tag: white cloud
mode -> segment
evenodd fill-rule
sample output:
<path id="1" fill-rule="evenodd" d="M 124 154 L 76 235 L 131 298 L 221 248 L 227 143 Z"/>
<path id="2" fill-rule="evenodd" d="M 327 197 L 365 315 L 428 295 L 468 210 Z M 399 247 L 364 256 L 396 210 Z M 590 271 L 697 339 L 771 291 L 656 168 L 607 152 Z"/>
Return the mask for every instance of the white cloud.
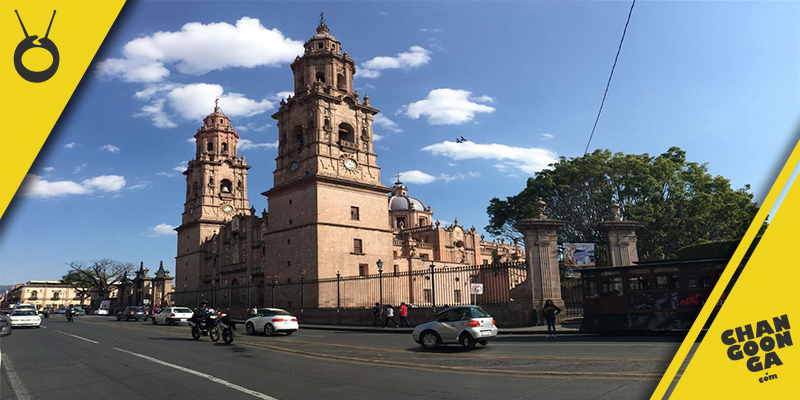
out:
<path id="1" fill-rule="evenodd" d="M 143 181 L 133 186 L 130 186 L 126 189 L 131 190 L 136 190 L 143 189 L 147 188 L 151 186 L 151 182 L 147 181 Z"/>
<path id="2" fill-rule="evenodd" d="M 420 46 L 412 46 L 408 52 L 399 53 L 392 57 L 384 56 L 376 57 L 363 63 L 361 67 L 357 71 L 357 76 L 365 78 L 375 78 L 379 77 L 382 71 L 388 69 L 407 69 L 419 67 L 426 64 L 430 61 L 430 51 Z"/>
<path id="3" fill-rule="evenodd" d="M 239 139 L 238 144 L 238 150 L 244 151 L 253 149 L 272 148 L 278 148 L 278 143 L 277 141 L 269 143 L 256 143 L 251 140 L 247 139 Z"/>
<path id="4" fill-rule="evenodd" d="M 172 128 L 177 126 L 175 120 L 194 121 L 199 121 L 212 111 L 215 99 L 219 98 L 219 104 L 225 114 L 231 118 L 241 117 L 245 118 L 260 114 L 274 108 L 274 104 L 268 97 L 261 100 L 248 99 L 245 95 L 233 92 L 225 93 L 223 88 L 220 84 L 194 83 L 185 85 L 168 84 L 160 85 L 152 85 L 134 94 L 137 98 L 150 101 L 150 103 L 142 107 L 141 112 L 134 115 L 148 117 L 152 119 L 154 126 L 161 128 Z"/>
<path id="5" fill-rule="evenodd" d="M 57 169 L 53 167 L 46 167 L 42 169 L 44 170 L 43 171 L 47 172 L 51 172 Z"/>
<path id="6" fill-rule="evenodd" d="M 68 149 L 72 149 L 78 144 L 75 142 L 71 142 L 71 143 L 66 144 L 62 147 L 64 147 Z"/>
<path id="7" fill-rule="evenodd" d="M 46 198 L 57 197 L 69 195 L 86 194 L 90 194 L 96 191 L 109 192 L 118 192 L 125 186 L 126 182 L 124 177 L 116 175 L 108 175 L 100 176 L 84 180 L 80 183 L 72 181 L 48 181 L 34 174 L 27 174 L 20 188 L 20 195 Z"/>
<path id="8" fill-rule="evenodd" d="M 273 95 L 273 100 L 277 102 L 279 102 L 282 100 L 286 100 L 289 96 L 293 96 L 295 93 L 292 91 L 283 91 L 276 93 L 274 97 Z"/>
<path id="9" fill-rule="evenodd" d="M 388 131 L 397 133 L 402 131 L 396 123 L 388 118 L 381 114 L 377 114 L 374 118 L 374 125 L 382 128 Z"/>
<path id="10" fill-rule="evenodd" d="M 103 145 L 102 149 L 112 153 L 118 153 L 120 152 L 120 148 L 116 146 L 109 144 L 104 146 Z"/>
<path id="11" fill-rule="evenodd" d="M 377 134 L 373 133 L 373 142 L 379 141 L 383 139 L 384 137 L 384 136 Z"/>
<path id="12" fill-rule="evenodd" d="M 400 179 L 405 183 L 421 184 L 425 184 L 433 182 L 436 180 L 436 177 L 418 170 L 408 170 L 410 171 L 400 172 Z"/>
<path id="13" fill-rule="evenodd" d="M 540 140 L 546 140 L 553 139 L 555 136 L 552 134 L 546 133 L 542 133 L 544 134 L 541 134 L 542 139 Z"/>
<path id="14" fill-rule="evenodd" d="M 172 170 L 182 174 L 187 168 L 188 166 L 188 162 L 190 161 L 183 160 L 185 161 L 181 161 L 176 167 L 175 166 Z"/>
<path id="15" fill-rule="evenodd" d="M 462 180 L 480 177 L 482 175 L 478 172 L 474 172 L 470 171 L 471 172 L 450 174 L 442 173 L 439 175 L 438 179 L 448 182 L 455 180 Z"/>
<path id="16" fill-rule="evenodd" d="M 456 125 L 466 123 L 472 121 L 475 117 L 475 113 L 492 113 L 496 109 L 492 107 L 477 102 L 490 102 L 494 100 L 488 96 L 472 97 L 469 91 L 444 88 L 431 90 L 425 99 L 403 106 L 404 107 L 400 110 L 413 119 L 417 119 L 421 116 L 426 116 L 430 125 Z"/>
<path id="17" fill-rule="evenodd" d="M 174 235 L 178 234 L 174 231 L 175 227 L 168 224 L 166 224 L 162 223 L 155 226 L 155 227 L 151 228 L 152 233 L 155 235 L 162 236 Z"/>
<path id="18" fill-rule="evenodd" d="M 422 148 L 421 150 L 430 152 L 435 155 L 440 155 L 448 157 L 454 160 L 481 159 L 500 161 L 494 166 L 502 171 L 509 173 L 520 171 L 532 175 L 546 168 L 557 161 L 557 156 L 555 152 L 540 148 L 528 148 L 509 146 L 501 144 L 479 144 L 471 141 L 460 143 L 445 141 Z"/>
<path id="19" fill-rule="evenodd" d="M 73 173 L 76 174 L 80 172 L 87 167 L 87 164 L 83 163 L 85 164 L 80 165 L 76 167 L 75 168 Z"/>
<path id="20" fill-rule="evenodd" d="M 249 132 L 249 131 L 261 133 L 266 132 L 273 125 L 269 124 L 260 124 L 248 123 L 244 125 L 236 125 L 235 128 L 240 132 Z M 190 142 L 194 143 L 194 138 L 192 138 Z"/>
<path id="21" fill-rule="evenodd" d="M 422 28 L 418 31 L 420 32 L 427 33 L 439 33 L 443 31 L 442 29 L 436 28 Z"/>
<path id="22" fill-rule="evenodd" d="M 212 71 L 235 67 L 252 68 L 258 66 L 275 66 L 293 61 L 294 57 L 303 53 L 302 42 L 287 38 L 277 29 L 266 29 L 257 18 L 243 17 L 233 25 L 225 22 L 204 24 L 196 22 L 184 24 L 180 31 L 172 32 L 160 32 L 132 40 L 125 45 L 122 51 L 122 58 L 110 58 L 97 64 L 97 71 L 101 78 L 119 78 L 129 82 L 160 82 L 171 74 L 170 67 L 174 67 L 178 72 L 191 75 L 201 75 Z"/>

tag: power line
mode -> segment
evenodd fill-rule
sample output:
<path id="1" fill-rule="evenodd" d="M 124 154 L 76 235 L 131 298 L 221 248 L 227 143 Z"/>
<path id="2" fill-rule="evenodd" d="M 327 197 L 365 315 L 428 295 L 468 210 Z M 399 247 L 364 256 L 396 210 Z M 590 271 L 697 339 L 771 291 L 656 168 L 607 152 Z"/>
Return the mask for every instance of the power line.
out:
<path id="1" fill-rule="evenodd" d="M 594 134 L 603 108 L 614 72 L 621 50 L 635 4 L 637 0 L 633 0 L 629 12 L 625 26 L 623 32 L 609 77 L 607 83 L 601 103 L 594 125 L 585 149 L 584 154 L 588 153 L 588 149 L 592 140 Z"/>

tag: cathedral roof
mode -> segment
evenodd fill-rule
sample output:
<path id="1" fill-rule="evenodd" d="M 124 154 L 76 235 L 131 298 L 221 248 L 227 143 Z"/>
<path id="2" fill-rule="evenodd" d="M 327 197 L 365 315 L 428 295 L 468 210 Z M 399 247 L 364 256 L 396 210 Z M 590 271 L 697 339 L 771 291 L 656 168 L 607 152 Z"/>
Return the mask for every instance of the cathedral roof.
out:
<path id="1" fill-rule="evenodd" d="M 423 202 L 416 198 L 407 195 L 407 189 L 398 179 L 393 189 L 394 191 L 392 195 L 389 199 L 389 204 L 390 210 L 394 211 L 411 210 L 426 211 L 426 207 Z"/>

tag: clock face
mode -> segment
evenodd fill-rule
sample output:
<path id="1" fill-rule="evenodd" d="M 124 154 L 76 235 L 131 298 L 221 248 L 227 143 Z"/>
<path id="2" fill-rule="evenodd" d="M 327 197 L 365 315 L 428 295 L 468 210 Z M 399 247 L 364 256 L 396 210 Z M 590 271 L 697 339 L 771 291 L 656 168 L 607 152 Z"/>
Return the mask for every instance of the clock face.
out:
<path id="1" fill-rule="evenodd" d="M 349 158 L 344 161 L 344 165 L 347 169 L 352 171 L 352 170 L 356 169 L 358 165 L 356 161 L 350 158 Z"/>
<path id="2" fill-rule="evenodd" d="M 223 207 L 223 211 L 227 213 L 229 213 L 233 211 L 233 207 L 230 205 L 226 205 Z"/>
<path id="3" fill-rule="evenodd" d="M 295 161 L 291 163 L 290 167 L 290 171 L 292 172 L 296 172 L 299 167 L 299 166 L 298 162 Z"/>

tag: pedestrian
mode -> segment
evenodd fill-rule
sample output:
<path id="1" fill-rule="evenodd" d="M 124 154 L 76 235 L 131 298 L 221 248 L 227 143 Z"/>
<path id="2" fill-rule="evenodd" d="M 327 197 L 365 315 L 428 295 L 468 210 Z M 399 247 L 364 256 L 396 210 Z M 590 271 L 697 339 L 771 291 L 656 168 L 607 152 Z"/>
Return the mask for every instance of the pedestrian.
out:
<path id="1" fill-rule="evenodd" d="M 542 309 L 542 311 L 544 318 L 547 323 L 548 333 L 548 337 L 556 337 L 556 327 L 555 325 L 556 315 L 562 312 L 560 308 L 554 304 L 552 300 L 548 299 Z"/>
<path id="2" fill-rule="evenodd" d="M 389 320 L 391 320 L 392 324 L 397 328 L 398 326 L 394 319 L 394 310 L 391 305 L 387 305 L 386 316 L 384 325 L 385 329 L 389 324 Z"/>
<path id="3" fill-rule="evenodd" d="M 410 326 L 407 320 L 408 313 L 408 309 L 407 305 L 403 302 L 401 302 L 400 309 L 400 327 L 404 326 L 408 327 Z"/>
<path id="4" fill-rule="evenodd" d="M 379 323 L 383 322 L 381 316 L 383 311 L 379 303 L 377 302 L 376 302 L 374 307 L 373 308 L 373 327 L 378 326 Z"/>
<path id="5" fill-rule="evenodd" d="M 258 310 L 257 305 L 253 305 L 253 306 L 250 310 L 249 317 L 256 317 L 258 314 Z"/>

